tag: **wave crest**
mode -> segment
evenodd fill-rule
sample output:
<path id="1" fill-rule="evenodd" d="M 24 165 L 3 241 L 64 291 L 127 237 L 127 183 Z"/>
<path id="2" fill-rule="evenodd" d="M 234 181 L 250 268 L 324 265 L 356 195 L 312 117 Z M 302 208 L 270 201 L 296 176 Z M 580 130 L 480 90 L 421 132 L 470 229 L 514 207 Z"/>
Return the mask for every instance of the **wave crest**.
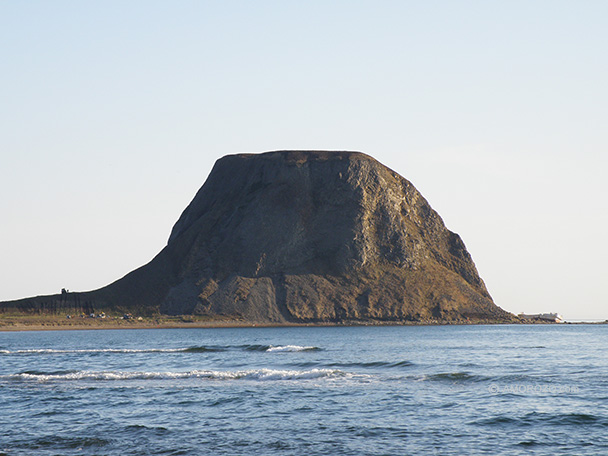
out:
<path id="1" fill-rule="evenodd" d="M 301 346 L 295 345 L 273 346 L 272 345 L 267 348 L 266 352 L 289 352 L 312 351 L 317 351 L 322 350 L 318 347 L 314 346 Z"/>
<path id="2" fill-rule="evenodd" d="M 91 380 L 96 381 L 139 380 L 199 379 L 208 380 L 259 380 L 263 381 L 272 380 L 299 380 L 347 377 L 351 375 L 340 370 L 330 369 L 314 369 L 305 371 L 265 369 L 258 369 L 254 370 L 232 371 L 202 370 L 196 370 L 181 372 L 150 372 L 108 371 L 75 371 L 53 372 L 26 371 L 17 374 L 0 376 L 0 379 L 16 381 L 30 381 L 41 382 Z"/>
<path id="3" fill-rule="evenodd" d="M 0 350 L 0 354 L 7 355 L 33 355 L 40 354 L 44 355 L 65 354 L 104 354 L 102 353 L 117 354 L 164 353 L 196 353 L 219 352 L 230 350 L 238 350 L 268 352 L 286 352 L 317 351 L 322 349 L 315 346 L 283 345 L 241 345 L 239 346 L 194 346 L 183 348 L 154 348 L 140 349 L 118 348 L 102 348 L 80 349 L 40 349 Z"/>

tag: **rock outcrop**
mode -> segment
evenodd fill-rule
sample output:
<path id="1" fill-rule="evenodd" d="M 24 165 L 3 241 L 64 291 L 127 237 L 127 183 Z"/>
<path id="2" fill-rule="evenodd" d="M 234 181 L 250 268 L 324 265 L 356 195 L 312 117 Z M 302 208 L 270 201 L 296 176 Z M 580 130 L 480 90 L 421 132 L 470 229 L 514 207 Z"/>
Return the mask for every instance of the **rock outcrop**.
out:
<path id="1" fill-rule="evenodd" d="M 244 319 L 253 322 L 314 322 L 509 321 L 513 316 L 495 305 L 460 237 L 446 229 L 442 220 L 410 182 L 367 155 L 357 152 L 279 151 L 260 154 L 242 154 L 226 156 L 217 161 L 207 180 L 174 226 L 167 245 L 151 262 L 103 289 L 79 294 L 79 299 L 96 309 L 133 311 L 141 313 L 191 314 Z"/>

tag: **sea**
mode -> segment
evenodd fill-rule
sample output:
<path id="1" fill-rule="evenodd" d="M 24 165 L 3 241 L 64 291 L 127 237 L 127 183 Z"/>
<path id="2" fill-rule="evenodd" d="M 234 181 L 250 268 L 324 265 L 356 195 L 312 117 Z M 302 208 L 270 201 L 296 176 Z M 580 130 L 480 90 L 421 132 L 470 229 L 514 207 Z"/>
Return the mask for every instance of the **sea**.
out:
<path id="1" fill-rule="evenodd" d="M 396 326 L 104 330 L 20 332 L 0 332 L 0 455 L 474 455 L 608 455 L 608 325 L 538 325 Z"/>

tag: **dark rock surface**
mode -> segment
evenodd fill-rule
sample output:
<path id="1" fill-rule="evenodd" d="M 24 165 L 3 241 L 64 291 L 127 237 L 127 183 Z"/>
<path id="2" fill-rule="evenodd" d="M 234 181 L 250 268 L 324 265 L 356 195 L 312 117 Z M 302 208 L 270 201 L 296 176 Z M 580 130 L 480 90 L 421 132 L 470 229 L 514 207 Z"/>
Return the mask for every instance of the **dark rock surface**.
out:
<path id="1" fill-rule="evenodd" d="M 358 152 L 280 151 L 261 154 L 242 154 L 226 156 L 217 161 L 207 180 L 174 226 L 167 245 L 151 262 L 102 289 L 79 294 L 79 300 L 94 309 L 135 311 L 141 313 L 187 314 L 234 317 L 259 322 L 485 321 L 511 321 L 514 317 L 495 305 L 460 237 L 446 229 L 440 217 L 410 182 L 367 155 Z"/>

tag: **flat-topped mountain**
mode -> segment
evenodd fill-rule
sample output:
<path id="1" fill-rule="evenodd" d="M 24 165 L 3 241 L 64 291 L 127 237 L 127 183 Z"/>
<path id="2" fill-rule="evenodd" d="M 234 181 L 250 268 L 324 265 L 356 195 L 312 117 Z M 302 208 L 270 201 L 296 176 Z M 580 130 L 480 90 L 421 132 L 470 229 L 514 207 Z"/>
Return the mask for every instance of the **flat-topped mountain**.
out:
<path id="1" fill-rule="evenodd" d="M 495 305 L 460 237 L 446 229 L 442 220 L 410 182 L 369 156 L 358 152 L 301 151 L 279 151 L 260 154 L 241 154 L 225 156 L 217 161 L 206 181 L 174 226 L 166 247 L 149 263 L 106 287 L 77 295 L 80 305 L 95 310 L 114 310 L 175 315 L 188 314 L 236 318 L 254 322 L 478 321 L 510 321 L 514 317 Z M 34 310 L 44 302 L 68 301 L 64 295 L 34 298 L 3 304 Z"/>

